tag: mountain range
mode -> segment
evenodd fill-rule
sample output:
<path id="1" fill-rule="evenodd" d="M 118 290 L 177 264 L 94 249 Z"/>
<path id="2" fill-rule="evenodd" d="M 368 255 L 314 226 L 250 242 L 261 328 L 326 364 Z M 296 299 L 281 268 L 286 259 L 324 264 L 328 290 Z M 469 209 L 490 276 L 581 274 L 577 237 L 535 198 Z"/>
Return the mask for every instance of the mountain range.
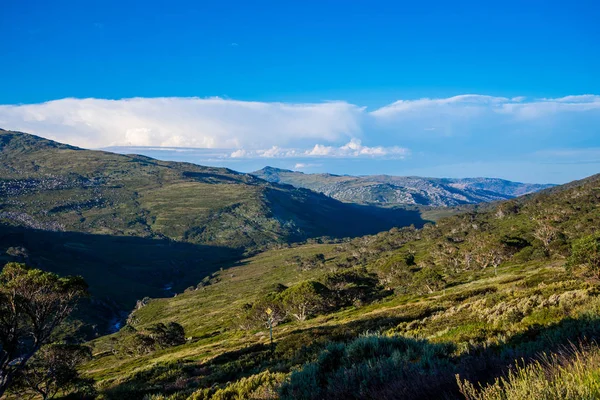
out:
<path id="1" fill-rule="evenodd" d="M 251 174 L 255 176 L 270 182 L 288 184 L 296 187 L 310 189 L 344 202 L 386 205 L 419 205 L 441 207 L 448 207 L 509 199 L 555 186 L 551 184 L 534 184 L 515 182 L 494 178 L 468 178 L 460 179 L 393 176 L 385 175 L 356 176 L 325 174 L 307 174 L 300 172 L 270 167 L 266 167 Z"/>

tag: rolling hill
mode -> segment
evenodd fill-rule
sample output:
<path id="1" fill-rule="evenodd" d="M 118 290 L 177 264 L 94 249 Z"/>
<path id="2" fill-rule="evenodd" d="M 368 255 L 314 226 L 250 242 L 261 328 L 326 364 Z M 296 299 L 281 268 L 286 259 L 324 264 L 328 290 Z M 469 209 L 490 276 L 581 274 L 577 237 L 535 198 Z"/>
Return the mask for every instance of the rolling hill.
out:
<path id="1" fill-rule="evenodd" d="M 381 175 L 365 176 L 355 176 L 324 174 L 310 174 L 270 167 L 266 167 L 251 174 L 270 182 L 290 184 L 296 187 L 308 188 L 344 202 L 372 204 L 401 205 L 420 205 L 440 207 L 450 207 L 467 204 L 504 200 L 530 193 L 554 186 L 549 184 L 531 184 L 514 182 L 492 178 L 467 178 L 463 179 L 408 177 Z"/>

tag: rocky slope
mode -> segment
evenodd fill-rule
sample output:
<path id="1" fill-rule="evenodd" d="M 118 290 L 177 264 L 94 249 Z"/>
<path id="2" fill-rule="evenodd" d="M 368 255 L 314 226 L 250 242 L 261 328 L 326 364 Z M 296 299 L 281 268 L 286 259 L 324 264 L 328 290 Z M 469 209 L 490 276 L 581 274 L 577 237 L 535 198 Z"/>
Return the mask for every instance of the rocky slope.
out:
<path id="1" fill-rule="evenodd" d="M 251 174 L 271 182 L 290 184 L 296 187 L 308 188 L 344 202 L 349 202 L 375 204 L 400 204 L 423 205 L 441 207 L 450 207 L 465 204 L 473 204 L 508 199 L 541 190 L 553 186 L 546 184 L 529 184 L 491 178 L 469 178 L 463 179 L 408 177 L 381 175 L 365 176 L 344 176 L 328 174 L 306 174 L 298 172 L 270 167 L 266 167 Z"/>

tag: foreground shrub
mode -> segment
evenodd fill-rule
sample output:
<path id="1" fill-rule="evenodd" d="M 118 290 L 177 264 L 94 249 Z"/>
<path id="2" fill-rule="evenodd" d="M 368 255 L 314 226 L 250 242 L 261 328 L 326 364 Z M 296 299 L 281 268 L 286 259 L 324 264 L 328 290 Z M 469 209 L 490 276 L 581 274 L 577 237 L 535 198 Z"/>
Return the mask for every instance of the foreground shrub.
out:
<path id="1" fill-rule="evenodd" d="M 280 393 L 281 399 L 353 399 L 376 398 L 399 398 L 434 395 L 425 391 L 435 390 L 436 379 L 447 380 L 449 375 L 443 372 L 453 369 L 448 360 L 452 350 L 451 346 L 434 344 L 423 341 L 398 336 L 390 337 L 375 335 L 370 335 L 357 338 L 348 344 L 332 343 L 320 354 L 316 362 L 307 364 L 302 369 L 291 374 L 290 378 L 281 385 Z"/>

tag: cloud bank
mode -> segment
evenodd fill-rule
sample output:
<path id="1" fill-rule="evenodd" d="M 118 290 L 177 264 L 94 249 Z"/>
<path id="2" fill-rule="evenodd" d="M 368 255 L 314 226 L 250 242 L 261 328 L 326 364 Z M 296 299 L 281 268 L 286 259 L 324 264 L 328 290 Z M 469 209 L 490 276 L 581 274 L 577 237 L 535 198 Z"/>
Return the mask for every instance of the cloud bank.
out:
<path id="1" fill-rule="evenodd" d="M 480 95 L 461 95 L 448 98 L 401 100 L 375 110 L 341 101 L 317 103 L 276 103 L 239 101 L 216 98 L 137 98 L 117 100 L 71 98 L 30 105 L 0 105 L 0 128 L 29 132 L 52 139 L 87 148 L 103 148 L 111 146 L 149 146 L 158 149 L 167 147 L 174 151 L 186 151 L 181 148 L 228 149 L 221 157 L 235 159 L 268 158 L 363 158 L 403 159 L 412 154 L 427 151 L 428 145 L 446 138 L 448 144 L 460 142 L 461 138 L 469 138 L 476 142 L 499 137 L 508 140 L 530 140 L 538 145 L 545 140 L 551 148 L 568 147 L 564 137 L 576 136 L 584 141 L 597 136 L 600 123 L 600 95 L 575 95 L 558 98 L 528 99 L 524 97 L 509 98 Z"/>

